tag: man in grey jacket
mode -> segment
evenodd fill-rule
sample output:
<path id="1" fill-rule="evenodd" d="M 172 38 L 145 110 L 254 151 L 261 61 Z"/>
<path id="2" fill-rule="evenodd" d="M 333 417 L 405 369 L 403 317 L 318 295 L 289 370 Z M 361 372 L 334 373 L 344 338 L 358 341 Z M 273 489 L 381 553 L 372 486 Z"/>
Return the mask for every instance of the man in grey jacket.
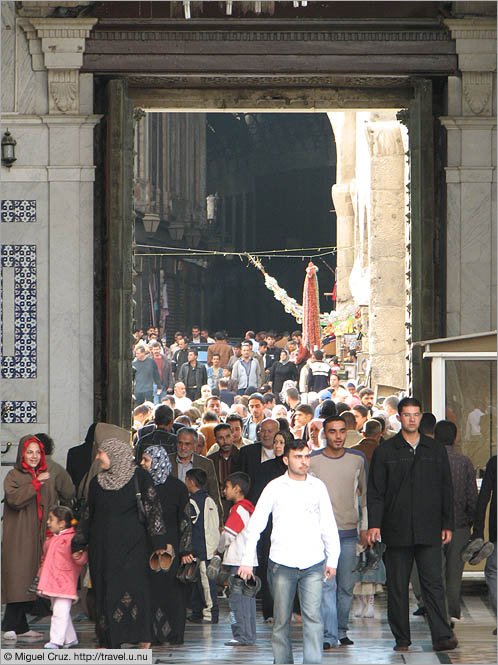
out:
<path id="1" fill-rule="evenodd" d="M 260 364 L 252 355 L 252 347 L 250 341 L 243 341 L 241 347 L 241 358 L 235 362 L 232 371 L 232 378 L 238 381 L 238 394 L 243 395 L 249 386 L 257 389 L 261 386 L 261 375 Z"/>

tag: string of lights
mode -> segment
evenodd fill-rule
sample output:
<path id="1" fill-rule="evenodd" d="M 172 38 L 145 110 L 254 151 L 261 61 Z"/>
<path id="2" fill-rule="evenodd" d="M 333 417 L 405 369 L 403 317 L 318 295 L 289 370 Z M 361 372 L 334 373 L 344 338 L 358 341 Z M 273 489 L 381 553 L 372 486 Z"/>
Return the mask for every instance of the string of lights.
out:
<path id="1" fill-rule="evenodd" d="M 135 252 L 135 256 L 161 256 L 184 257 L 233 256 L 237 256 L 242 260 L 243 257 L 248 258 L 252 256 L 263 258 L 291 258 L 306 259 L 317 258 L 333 254 L 337 252 L 338 248 L 333 246 L 300 248 L 289 248 L 247 252 L 231 250 L 207 250 L 186 248 L 170 247 L 158 247 L 154 245 L 149 245 L 137 244 L 136 248 L 160 250 L 151 252 Z"/>

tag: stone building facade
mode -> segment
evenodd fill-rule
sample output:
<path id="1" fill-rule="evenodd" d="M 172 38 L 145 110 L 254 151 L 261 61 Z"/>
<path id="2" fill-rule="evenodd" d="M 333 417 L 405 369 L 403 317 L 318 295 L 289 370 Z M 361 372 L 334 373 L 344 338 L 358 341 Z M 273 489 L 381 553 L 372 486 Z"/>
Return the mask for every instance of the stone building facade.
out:
<path id="1" fill-rule="evenodd" d="M 56 441 L 56 459 L 65 460 L 65 450 L 81 441 L 90 423 L 98 418 L 129 425 L 129 400 L 123 396 L 130 384 L 131 251 L 133 147 L 133 105 L 160 110 L 205 110 L 227 108 L 328 111 L 331 115 L 338 149 L 344 157 L 333 198 L 343 217 L 339 224 L 340 298 L 349 299 L 351 273 L 359 256 L 347 249 L 366 218 L 356 204 L 368 197 L 373 210 L 386 217 L 384 230 L 367 226 L 368 243 L 361 245 L 360 270 L 376 257 L 369 279 L 378 286 L 393 270 L 405 286 L 405 272 L 410 272 L 407 302 L 401 303 L 386 285 L 372 295 L 370 305 L 379 312 L 379 323 L 371 323 L 371 351 L 380 354 L 402 379 L 401 347 L 410 341 L 396 337 L 396 362 L 390 358 L 381 322 L 386 315 L 411 324 L 411 340 L 487 330 L 496 326 L 496 5 L 490 2 L 453 2 L 446 18 L 430 3 L 399 2 L 399 11 L 386 16 L 381 3 L 368 3 L 368 17 L 356 3 L 331 3 L 316 17 L 311 2 L 293 17 L 292 3 L 263 3 L 262 14 L 254 12 L 255 3 L 244 3 L 246 14 L 213 14 L 190 26 L 180 3 L 98 3 L 76 2 L 2 2 L 2 134 L 8 129 L 16 141 L 16 162 L 9 168 L 2 164 L 1 242 L 2 270 L 2 450 L 9 441 L 15 445 L 1 457 L 4 464 L 13 463 L 19 438 L 30 431 L 48 431 Z M 392 163 L 401 174 L 407 136 L 390 111 L 404 108 L 409 110 L 410 224 L 410 268 L 405 270 L 401 248 L 406 222 L 400 213 L 405 195 L 399 179 L 385 180 Z M 357 158 L 363 154 L 370 159 L 372 188 L 368 193 L 351 185 L 366 164 Z M 176 15 L 143 17 L 129 12 L 140 4 L 155 12 L 174 4 Z M 420 393 L 425 385 L 421 357 L 411 358 L 414 384 Z M 356 137 L 356 162 L 341 142 L 341 132 Z M 213 13 L 224 3 L 194 3 Z M 431 183 L 446 178 L 445 186 L 437 196 Z M 397 228 L 395 246 L 387 253 L 386 244 Z"/>

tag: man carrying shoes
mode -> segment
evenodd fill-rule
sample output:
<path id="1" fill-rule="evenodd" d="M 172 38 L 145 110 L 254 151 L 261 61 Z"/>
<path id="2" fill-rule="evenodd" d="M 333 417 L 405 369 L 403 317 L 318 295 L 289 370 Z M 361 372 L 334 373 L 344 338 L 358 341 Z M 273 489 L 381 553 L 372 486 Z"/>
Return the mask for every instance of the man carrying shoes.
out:
<path id="1" fill-rule="evenodd" d="M 270 554 L 268 564 L 269 581 L 274 601 L 274 620 L 272 638 L 274 664 L 293 663 L 290 629 L 290 625 L 295 594 L 299 590 L 303 621 L 303 663 L 322 663 L 323 622 L 321 616 L 322 583 L 335 575 L 340 549 L 338 532 L 328 492 L 323 482 L 309 475 L 310 451 L 303 440 L 292 440 L 285 444 L 283 460 L 287 467 L 287 472 L 269 483 L 262 492 L 247 528 L 246 543 L 238 575 L 245 580 L 253 576 L 253 561 L 258 541 L 271 513 L 273 520 Z"/>
<path id="2" fill-rule="evenodd" d="M 442 546 L 450 542 L 454 528 L 453 497 L 451 474 L 446 450 L 441 443 L 420 433 L 419 426 L 422 415 L 420 401 L 407 397 L 398 403 L 398 415 L 401 425 L 401 431 L 374 451 L 368 479 L 367 502 L 369 528 L 368 541 L 371 546 L 381 539 L 387 547 L 385 555 L 388 601 L 388 620 L 396 642 L 394 651 L 408 651 L 411 643 L 409 620 L 409 581 L 414 559 L 417 565 L 434 651 L 453 650 L 458 644 L 447 619 L 442 573 Z"/>

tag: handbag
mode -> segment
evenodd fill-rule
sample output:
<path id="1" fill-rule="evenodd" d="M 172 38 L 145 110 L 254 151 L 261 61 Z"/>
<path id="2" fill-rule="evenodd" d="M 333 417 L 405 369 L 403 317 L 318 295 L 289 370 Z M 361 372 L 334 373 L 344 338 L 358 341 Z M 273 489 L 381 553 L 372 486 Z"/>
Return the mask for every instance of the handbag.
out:
<path id="1" fill-rule="evenodd" d="M 146 515 L 145 510 L 142 499 L 140 488 L 138 482 L 137 476 L 135 473 L 134 478 L 135 490 L 137 505 L 138 520 L 144 525 L 146 521 Z"/>

